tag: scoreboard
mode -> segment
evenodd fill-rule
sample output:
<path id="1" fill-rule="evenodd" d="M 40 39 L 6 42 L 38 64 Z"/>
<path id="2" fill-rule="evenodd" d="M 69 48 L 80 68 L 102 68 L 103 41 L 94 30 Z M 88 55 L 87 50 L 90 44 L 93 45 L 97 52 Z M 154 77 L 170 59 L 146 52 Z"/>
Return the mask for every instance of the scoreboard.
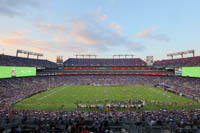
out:
<path id="1" fill-rule="evenodd" d="M 63 56 L 57 56 L 56 60 L 57 64 L 63 64 Z"/>

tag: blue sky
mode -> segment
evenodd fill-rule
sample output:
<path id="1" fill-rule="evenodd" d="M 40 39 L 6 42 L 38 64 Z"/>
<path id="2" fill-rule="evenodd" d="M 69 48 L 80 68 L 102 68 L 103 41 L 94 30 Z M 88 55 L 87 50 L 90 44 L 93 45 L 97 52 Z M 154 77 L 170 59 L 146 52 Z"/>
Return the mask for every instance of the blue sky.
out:
<path id="1" fill-rule="evenodd" d="M 16 49 L 21 49 L 35 52 L 44 53 L 45 56 L 43 58 L 55 61 L 56 57 L 61 55 L 66 59 L 70 57 L 74 57 L 75 54 L 96 54 L 100 57 L 106 58 L 110 57 L 114 54 L 134 54 L 143 59 L 150 55 L 154 56 L 154 59 L 157 60 L 169 58 L 165 54 L 193 49 L 196 51 L 196 55 L 200 55 L 200 15 L 199 0 L 114 0 L 33 0 L 0 0 L 0 52 L 1 54 L 4 48 L 4 54 L 15 55 Z"/>

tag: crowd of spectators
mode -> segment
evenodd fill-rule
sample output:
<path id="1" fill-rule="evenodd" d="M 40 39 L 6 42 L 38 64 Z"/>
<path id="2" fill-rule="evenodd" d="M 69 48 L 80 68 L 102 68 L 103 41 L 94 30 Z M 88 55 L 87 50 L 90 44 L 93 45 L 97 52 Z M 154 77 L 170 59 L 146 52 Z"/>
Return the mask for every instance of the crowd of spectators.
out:
<path id="1" fill-rule="evenodd" d="M 118 66 L 147 66 L 147 63 L 141 59 L 140 58 L 136 58 L 118 59 L 94 59 L 74 58 L 70 58 L 64 62 L 64 66 L 69 66 L 67 67 L 74 66 Z M 51 68 L 55 68 L 57 67 L 56 63 L 52 62 L 48 60 L 39 59 L 27 58 L 21 57 L 11 56 L 0 54 L 0 66 L 17 66 L 36 67 Z M 197 57 L 193 57 L 174 59 L 163 60 L 159 61 L 155 61 L 153 65 L 155 67 L 163 68 L 168 67 L 181 67 L 196 66 L 200 66 L 200 56 L 195 56 Z"/>
<path id="2" fill-rule="evenodd" d="M 147 66 L 147 63 L 141 59 L 139 58 L 121 59 L 99 59 L 75 58 L 70 58 L 64 62 L 64 65 L 67 66 Z M 184 58 L 172 59 L 157 61 L 154 62 L 153 65 L 155 67 L 163 68 L 168 67 L 183 67 L 196 66 L 200 66 L 200 56 L 195 56 L 197 57 L 190 57 Z"/>
<path id="3" fill-rule="evenodd" d="M 113 85 L 153 85 L 161 83 L 167 84 L 172 89 L 181 91 L 185 95 L 199 99 L 200 97 L 200 80 L 199 78 L 156 76 L 143 76 L 123 75 L 119 76 L 115 75 L 84 75 L 80 76 L 76 75 L 74 76 L 52 76 L 30 77 L 22 78 L 0 79 L 0 132 L 71 132 L 95 132 L 99 133 L 110 132 L 124 132 L 122 133 L 130 132 L 137 133 L 142 132 L 155 133 L 163 131 L 168 132 L 186 132 L 197 133 L 200 128 L 200 110 L 177 110 L 171 111 L 167 110 L 149 111 L 145 111 L 131 112 L 127 111 L 121 112 L 83 112 L 75 111 L 71 112 L 59 111 L 49 111 L 27 110 L 17 110 L 11 107 L 13 104 L 25 98 L 37 93 L 47 90 L 47 88 L 51 88 L 66 85 L 82 85 L 86 84 Z"/>
<path id="4" fill-rule="evenodd" d="M 70 58 L 64 62 L 64 65 L 67 66 L 146 66 L 146 62 L 139 58 L 122 59 L 94 59 L 74 58 Z"/>
<path id="5" fill-rule="evenodd" d="M 197 56 L 195 57 L 181 58 L 177 59 L 171 59 L 167 60 L 155 61 L 153 65 L 155 67 L 187 67 L 196 66 L 200 66 L 200 56 Z"/>
<path id="6" fill-rule="evenodd" d="M 140 58 L 136 58 L 118 59 L 95 59 L 77 58 L 69 58 L 64 62 L 64 66 L 69 66 L 67 67 L 74 66 L 102 66 L 100 67 L 107 66 L 147 66 L 147 63 L 141 59 Z M 56 63 L 52 62 L 48 60 L 39 59 L 27 58 L 21 57 L 11 56 L 0 54 L 0 66 L 21 66 L 36 67 L 51 68 L 55 68 L 57 67 Z M 176 59 L 172 59 L 157 61 L 154 62 L 153 65 L 155 67 L 163 68 L 168 67 L 183 67 L 196 66 L 200 66 L 200 56 L 198 56 L 194 57 L 182 58 Z"/>
<path id="7" fill-rule="evenodd" d="M 0 54 L 0 66 L 16 66 L 31 67 L 35 67 L 50 68 L 55 68 L 57 67 L 56 63 L 54 63 L 50 61 L 41 59 L 37 59 L 29 58 L 19 57 L 4 55 Z"/>

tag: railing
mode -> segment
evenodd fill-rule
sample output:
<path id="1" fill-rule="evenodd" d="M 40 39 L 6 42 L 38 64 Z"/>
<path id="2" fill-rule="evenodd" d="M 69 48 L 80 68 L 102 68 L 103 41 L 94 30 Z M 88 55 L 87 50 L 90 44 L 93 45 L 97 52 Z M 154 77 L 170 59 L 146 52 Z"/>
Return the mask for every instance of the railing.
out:
<path id="1" fill-rule="evenodd" d="M 56 75 L 139 75 L 154 76 L 168 76 L 168 74 L 162 74 L 148 73 L 56 73 Z"/>

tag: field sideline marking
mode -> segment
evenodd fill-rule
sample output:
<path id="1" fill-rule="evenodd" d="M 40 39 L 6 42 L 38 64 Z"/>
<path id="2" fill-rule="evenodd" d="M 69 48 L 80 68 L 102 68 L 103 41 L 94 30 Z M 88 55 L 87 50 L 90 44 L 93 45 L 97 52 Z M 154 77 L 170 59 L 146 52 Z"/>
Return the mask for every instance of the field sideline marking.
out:
<path id="1" fill-rule="evenodd" d="M 61 89 L 54 91 L 51 93 L 49 93 L 49 94 L 42 97 L 37 100 L 42 100 L 58 92 L 62 90 L 64 90 L 64 88 L 61 88 Z"/>

